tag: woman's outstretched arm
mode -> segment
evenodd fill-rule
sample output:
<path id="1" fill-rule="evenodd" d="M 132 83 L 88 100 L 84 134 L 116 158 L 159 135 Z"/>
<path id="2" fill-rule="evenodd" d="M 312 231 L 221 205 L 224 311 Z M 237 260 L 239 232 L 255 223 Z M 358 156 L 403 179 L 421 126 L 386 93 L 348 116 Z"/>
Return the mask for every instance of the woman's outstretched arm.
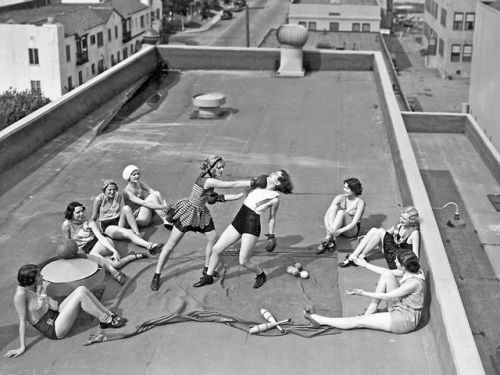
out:
<path id="1" fill-rule="evenodd" d="M 20 346 L 16 349 L 9 350 L 3 357 L 17 357 L 24 353 L 26 349 L 25 341 L 26 321 L 26 299 L 24 291 L 20 291 L 18 287 L 14 300 L 15 307 L 18 315 L 19 321 L 19 330 Z"/>

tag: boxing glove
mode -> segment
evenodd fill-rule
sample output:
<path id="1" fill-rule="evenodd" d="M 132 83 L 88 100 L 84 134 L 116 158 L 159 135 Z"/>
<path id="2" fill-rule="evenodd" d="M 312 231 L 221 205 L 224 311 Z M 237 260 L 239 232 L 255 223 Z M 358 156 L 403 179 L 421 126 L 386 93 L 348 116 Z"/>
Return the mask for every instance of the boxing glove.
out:
<path id="1" fill-rule="evenodd" d="M 275 249 L 276 245 L 276 241 L 275 236 L 274 234 L 266 234 L 267 238 L 268 236 L 267 244 L 265 247 L 266 251 L 271 252 Z"/>
<path id="2" fill-rule="evenodd" d="M 210 206 L 211 205 L 215 204 L 218 200 L 219 194 L 213 191 L 207 194 L 207 202 Z"/>
<path id="3" fill-rule="evenodd" d="M 266 188 L 267 184 L 267 175 L 260 175 L 260 176 L 253 178 L 250 185 L 251 189 L 254 189 L 258 187 L 261 188 Z"/>

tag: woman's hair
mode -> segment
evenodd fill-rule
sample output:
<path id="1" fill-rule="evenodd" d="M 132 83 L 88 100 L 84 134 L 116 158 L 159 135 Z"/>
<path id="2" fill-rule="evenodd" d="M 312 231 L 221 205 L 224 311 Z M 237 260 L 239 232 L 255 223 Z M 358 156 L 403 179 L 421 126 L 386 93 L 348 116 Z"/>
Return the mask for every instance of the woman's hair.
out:
<path id="1" fill-rule="evenodd" d="M 224 162 L 222 156 L 218 155 L 211 155 L 203 161 L 200 167 L 202 171 L 202 177 L 208 174 L 211 178 L 212 176 L 212 169 L 216 167 L 216 165 L 220 162 Z"/>
<path id="2" fill-rule="evenodd" d="M 419 271 L 420 267 L 419 259 L 418 258 L 411 250 L 407 249 L 403 249 L 398 253 L 397 258 L 400 264 L 405 267 L 405 269 L 409 271 L 410 272 L 415 273 Z"/>
<path id="3" fill-rule="evenodd" d="M 358 196 L 360 196 L 362 193 L 363 189 L 360 181 L 356 178 L 347 178 L 344 182 L 349 188 L 352 192 Z"/>
<path id="4" fill-rule="evenodd" d="M 74 201 L 75 202 L 72 202 L 67 206 L 64 217 L 69 220 L 73 219 L 73 214 L 76 207 L 84 207 L 84 205 L 78 202 Z"/>
<path id="5" fill-rule="evenodd" d="M 19 269 L 17 278 L 18 280 L 19 285 L 23 287 L 28 286 L 29 286 L 35 283 L 36 279 L 37 276 L 40 271 L 39 267 L 36 265 L 32 264 L 28 264 L 23 266 Z"/>
<path id="6" fill-rule="evenodd" d="M 116 190 L 118 187 L 117 183 L 113 180 L 109 179 L 104 181 L 102 188 L 103 193 L 104 193 L 109 185 L 114 185 Z"/>
<path id="7" fill-rule="evenodd" d="M 292 192 L 294 187 L 290 176 L 284 169 L 278 171 L 281 172 L 280 176 L 278 177 L 279 185 L 276 185 L 276 190 L 281 192 L 285 194 L 291 194 Z"/>
<path id="8" fill-rule="evenodd" d="M 413 226 L 418 227 L 420 223 L 420 218 L 418 212 L 415 207 L 411 206 L 407 206 L 403 208 L 402 214 L 404 214 L 408 215 L 408 218 L 411 226 Z"/>

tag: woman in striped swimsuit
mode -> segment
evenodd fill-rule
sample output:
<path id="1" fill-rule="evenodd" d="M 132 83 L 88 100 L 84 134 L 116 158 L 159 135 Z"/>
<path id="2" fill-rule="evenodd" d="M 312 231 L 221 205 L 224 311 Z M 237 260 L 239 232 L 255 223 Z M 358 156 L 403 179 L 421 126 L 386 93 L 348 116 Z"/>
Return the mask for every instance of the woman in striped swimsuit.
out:
<path id="1" fill-rule="evenodd" d="M 225 165 L 223 158 L 217 155 L 212 155 L 205 160 L 201 166 L 202 173 L 196 179 L 189 197 L 180 200 L 167 212 L 167 219 L 174 224 L 168 241 L 164 246 L 159 257 L 155 273 L 151 283 L 151 289 L 156 292 L 159 288 L 161 272 L 170 255 L 185 234 L 190 231 L 203 233 L 206 237 L 207 243 L 205 250 L 205 265 L 203 272 L 205 273 L 207 268 L 211 253 L 218 236 L 216 232 L 212 217 L 206 203 L 213 204 L 217 202 L 222 202 L 239 199 L 243 197 L 244 193 L 220 195 L 214 192 L 214 188 L 246 188 L 250 186 L 250 180 L 230 181 L 223 181 L 219 179 L 223 172 Z"/>

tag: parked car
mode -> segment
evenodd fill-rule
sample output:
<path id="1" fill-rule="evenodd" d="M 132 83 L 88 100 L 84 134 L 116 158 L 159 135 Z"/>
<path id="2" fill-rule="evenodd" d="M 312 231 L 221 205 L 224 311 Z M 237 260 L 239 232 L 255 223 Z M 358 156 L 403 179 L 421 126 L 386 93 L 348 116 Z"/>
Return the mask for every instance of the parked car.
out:
<path id="1" fill-rule="evenodd" d="M 237 7 L 244 8 L 246 5 L 246 0 L 236 0 L 233 2 L 234 6 L 239 6 Z"/>
<path id="2" fill-rule="evenodd" d="M 224 20 L 228 20 L 232 19 L 232 15 L 233 16 L 231 11 L 229 10 L 223 10 L 221 15 L 221 19 Z"/>
<path id="3" fill-rule="evenodd" d="M 241 12 L 243 9 L 244 8 L 237 5 L 234 5 L 231 9 L 232 12 Z"/>

